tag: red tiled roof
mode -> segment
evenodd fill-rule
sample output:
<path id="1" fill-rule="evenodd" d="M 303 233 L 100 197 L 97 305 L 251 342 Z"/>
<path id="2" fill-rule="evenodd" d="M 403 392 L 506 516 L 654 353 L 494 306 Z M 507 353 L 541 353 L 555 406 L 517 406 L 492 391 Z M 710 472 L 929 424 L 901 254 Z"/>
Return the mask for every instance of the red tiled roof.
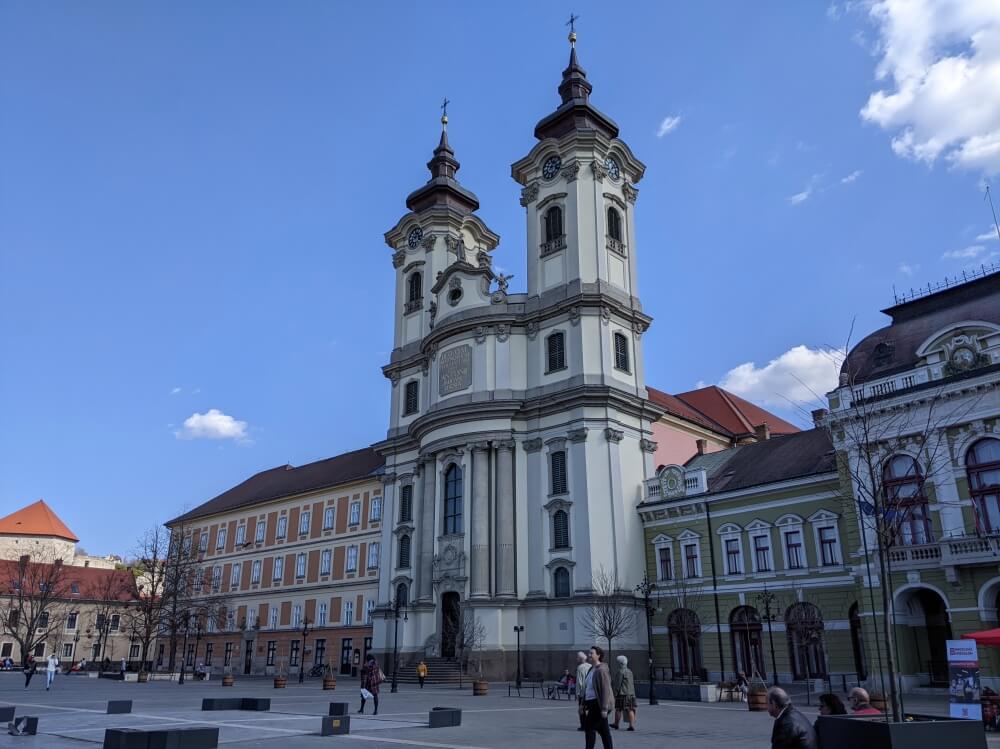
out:
<path id="1" fill-rule="evenodd" d="M 755 427 L 767 423 L 771 434 L 793 434 L 802 430 L 772 413 L 715 385 L 679 394 L 676 397 L 705 416 L 716 422 L 734 435 L 753 434 Z"/>
<path id="2" fill-rule="evenodd" d="M 0 519 L 0 534 L 31 536 L 44 536 L 61 538 L 75 542 L 80 541 L 44 501 L 40 500 Z"/>
<path id="3" fill-rule="evenodd" d="M 730 436 L 730 432 L 720 425 L 675 396 L 648 386 L 647 387 L 649 398 L 652 402 L 664 408 L 671 414 L 700 425 L 717 432 Z"/>
<path id="4" fill-rule="evenodd" d="M 65 588 L 65 598 L 70 599 L 88 600 L 109 595 L 122 602 L 138 598 L 134 576 L 129 570 L 77 566 L 63 564 L 64 571 L 58 578 L 58 585 Z M 38 569 L 21 574 L 18 569 L 19 560 L 0 560 L 0 594 L 6 594 L 16 581 L 21 580 L 36 582 L 55 580 L 48 572 Z M 51 568 L 49 564 L 39 561 L 39 568 Z"/>

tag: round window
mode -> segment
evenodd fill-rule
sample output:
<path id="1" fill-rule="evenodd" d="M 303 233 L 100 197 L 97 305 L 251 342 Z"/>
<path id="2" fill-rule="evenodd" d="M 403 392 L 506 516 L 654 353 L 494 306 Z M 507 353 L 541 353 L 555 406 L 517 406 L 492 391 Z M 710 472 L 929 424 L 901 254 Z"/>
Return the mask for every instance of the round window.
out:
<path id="1" fill-rule="evenodd" d="M 463 293 L 461 288 L 455 288 L 450 290 L 448 296 L 448 301 L 450 305 L 454 306 L 458 304 L 462 297 Z"/>

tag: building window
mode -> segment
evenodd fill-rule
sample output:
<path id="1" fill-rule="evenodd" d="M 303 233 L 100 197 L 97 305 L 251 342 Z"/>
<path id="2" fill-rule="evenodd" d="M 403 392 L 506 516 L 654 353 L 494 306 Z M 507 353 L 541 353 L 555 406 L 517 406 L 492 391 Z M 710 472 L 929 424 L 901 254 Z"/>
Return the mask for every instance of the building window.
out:
<path id="1" fill-rule="evenodd" d="M 279 516 L 277 523 L 277 531 L 276 535 L 278 539 L 284 539 L 287 534 L 287 516 Z"/>
<path id="2" fill-rule="evenodd" d="M 897 542 L 903 545 L 921 545 L 933 541 L 927 509 L 927 501 L 923 488 L 923 478 L 917 462 L 910 455 L 900 454 L 892 457 L 887 461 L 883 471 L 883 485 L 886 505 L 885 512 L 887 519 L 892 517 L 897 530 Z"/>
<path id="3" fill-rule="evenodd" d="M 400 583 L 396 589 L 396 603 L 401 607 L 407 605 L 408 601 L 408 589 L 405 583 Z"/>
<path id="4" fill-rule="evenodd" d="M 665 581 L 669 581 L 673 579 L 672 564 L 672 549 L 668 546 L 662 546 L 657 549 L 658 563 L 658 572 L 659 580 Z"/>
<path id="5" fill-rule="evenodd" d="M 207 642 L 205 650 L 205 660 L 204 662 L 206 666 L 212 666 L 213 653 L 214 647 L 212 642 Z"/>
<path id="6" fill-rule="evenodd" d="M 236 546 L 244 546 L 246 539 L 246 525 L 239 525 L 236 530 L 235 541 Z"/>
<path id="7" fill-rule="evenodd" d="M 809 678 L 822 678 L 826 676 L 826 659 L 823 638 L 824 625 L 819 611 L 815 605 L 805 602 L 799 602 L 789 607 L 785 615 L 785 622 L 793 674 L 793 679 L 798 680 Z"/>
<path id="8" fill-rule="evenodd" d="M 44 611 L 39 614 L 37 621 L 37 630 L 42 631 L 47 629 L 49 625 L 49 613 Z M 98 628 L 101 629 L 100 625 Z"/>
<path id="9" fill-rule="evenodd" d="M 565 354 L 565 336 L 563 332 L 555 332 L 546 338 L 546 373 L 563 369 L 566 367 Z"/>
<path id="10" fill-rule="evenodd" d="M 726 566 L 727 574 L 734 575 L 742 573 L 741 566 L 741 553 L 739 539 L 725 539 Z"/>
<path id="11" fill-rule="evenodd" d="M 213 592 L 217 592 L 221 589 L 222 571 L 223 571 L 221 566 L 214 566 L 212 572 L 212 588 Z"/>
<path id="12" fill-rule="evenodd" d="M 406 383 L 405 387 L 404 406 L 404 415 L 408 415 L 417 413 L 419 406 L 419 383 L 413 380 Z"/>
<path id="13" fill-rule="evenodd" d="M 700 619 L 694 611 L 684 608 L 673 610 L 667 617 L 667 626 L 670 645 L 672 673 L 673 678 L 677 680 L 695 678 L 701 678 L 702 664 L 701 644 L 700 640 L 701 628 Z"/>
<path id="14" fill-rule="evenodd" d="M 563 550 L 569 548 L 569 534 L 568 515 L 565 510 L 557 510 L 552 517 L 553 539 L 553 548 Z"/>
<path id="15" fill-rule="evenodd" d="M 306 567 L 306 553 L 299 553 L 296 558 L 296 562 L 295 573 L 297 578 L 301 578 L 305 577 Z"/>
<path id="16" fill-rule="evenodd" d="M 412 311 L 412 309 L 419 308 L 422 298 L 422 276 L 420 272 L 412 272 L 407 279 L 407 311 Z"/>
<path id="17" fill-rule="evenodd" d="M 836 528 L 828 526 L 818 528 L 818 537 L 819 541 L 821 562 L 823 566 L 834 566 L 840 564 L 837 545 Z"/>
<path id="18" fill-rule="evenodd" d="M 358 547 L 353 545 L 347 548 L 346 559 L 346 571 L 353 572 L 357 570 L 358 554 Z"/>
<path id="19" fill-rule="evenodd" d="M 278 607 L 274 605 L 269 606 L 269 612 L 268 625 L 269 629 L 277 629 L 278 625 L 279 611 Z"/>
<path id="20" fill-rule="evenodd" d="M 203 587 L 204 569 L 196 569 L 193 574 L 194 575 L 193 586 L 195 593 L 201 593 Z"/>
<path id="21" fill-rule="evenodd" d="M 255 543 L 263 543 L 265 539 L 266 527 L 266 521 L 264 520 L 258 519 L 256 523 L 255 530 Z"/>
<path id="22" fill-rule="evenodd" d="M 369 522 L 378 522 L 381 520 L 382 512 L 382 498 L 379 496 L 374 496 L 370 501 L 369 518 Z"/>
<path id="23" fill-rule="evenodd" d="M 67 615 L 66 629 L 71 630 L 75 630 L 77 626 L 78 612 L 72 612 Z"/>
<path id="24" fill-rule="evenodd" d="M 217 538 L 216 549 L 219 550 L 224 549 L 226 541 L 227 529 L 224 527 L 218 530 L 217 534 Z"/>
<path id="25" fill-rule="evenodd" d="M 548 209 L 544 215 L 545 243 L 552 242 L 563 236 L 563 216 L 562 209 L 558 206 L 553 206 Z"/>
<path id="26" fill-rule="evenodd" d="M 566 452 L 562 450 L 555 451 L 550 454 L 550 486 L 551 494 L 556 495 L 566 493 L 568 489 L 567 485 Z"/>
<path id="27" fill-rule="evenodd" d="M 401 487 L 400 492 L 400 499 L 399 522 L 412 522 L 412 504 L 413 486 L 408 484 Z"/>
<path id="28" fill-rule="evenodd" d="M 323 529 L 326 530 L 331 530 L 334 526 L 335 508 L 331 506 L 326 508 L 324 512 Z"/>
<path id="29" fill-rule="evenodd" d="M 268 640 L 267 645 L 266 666 L 274 666 L 277 646 L 277 641 L 273 640 Z"/>
<path id="30" fill-rule="evenodd" d="M 461 468 L 455 464 L 451 464 L 445 474 L 444 509 L 444 531 L 445 535 L 461 533 L 462 528 L 463 481 Z"/>
<path id="31" fill-rule="evenodd" d="M 131 642 L 129 650 L 129 660 L 137 660 L 140 656 L 140 645 L 136 642 Z"/>
<path id="32" fill-rule="evenodd" d="M 621 215 L 617 209 L 610 207 L 607 210 L 607 233 L 609 238 L 620 243 L 623 241 Z"/>
<path id="33" fill-rule="evenodd" d="M 242 564 L 238 563 L 234 563 L 231 570 L 230 588 L 233 589 L 238 588 L 241 582 L 241 576 Z"/>
<path id="34" fill-rule="evenodd" d="M 1000 529 L 1000 440 L 993 438 L 985 438 L 975 443 L 966 454 L 966 471 L 976 519 L 977 529 L 982 533 L 997 533 Z"/>
<path id="35" fill-rule="evenodd" d="M 343 610 L 343 624 L 348 626 L 353 623 L 354 613 L 354 603 L 350 600 L 345 600 Z"/>
<path id="36" fill-rule="evenodd" d="M 302 606 L 299 604 L 294 604 L 292 611 L 292 621 L 291 625 L 293 628 L 297 628 L 301 625 L 302 621 Z"/>
<path id="37" fill-rule="evenodd" d="M 753 537 L 755 563 L 757 572 L 762 572 L 771 571 L 771 560 L 770 539 L 769 535 L 757 535 Z"/>
<path id="38" fill-rule="evenodd" d="M 628 342 L 626 336 L 621 333 L 615 332 L 613 336 L 615 368 L 626 372 L 630 372 Z"/>
<path id="39" fill-rule="evenodd" d="M 319 627 L 323 627 L 327 626 L 328 605 L 324 601 L 318 604 L 317 624 Z"/>
<path id="40" fill-rule="evenodd" d="M 314 665 L 323 665 L 325 662 L 326 639 L 320 638 L 315 641 L 314 656 Z"/>
<path id="41" fill-rule="evenodd" d="M 226 667 L 231 666 L 232 662 L 233 646 L 233 642 L 226 642 L 224 650 L 224 666 Z"/>
<path id="42" fill-rule="evenodd" d="M 399 538 L 398 547 L 398 563 L 397 567 L 401 569 L 409 569 L 411 564 L 410 555 L 411 540 L 409 535 L 404 534 Z"/>
<path id="43" fill-rule="evenodd" d="M 332 550 L 326 549 L 321 552 L 320 575 L 328 575 L 331 573 L 332 563 Z"/>
<path id="44" fill-rule="evenodd" d="M 233 631 L 235 628 L 235 609 L 229 608 L 225 609 L 226 613 L 225 621 L 226 623 L 226 631 Z"/>
<path id="45" fill-rule="evenodd" d="M 805 562 L 802 545 L 802 535 L 800 530 L 792 530 L 784 532 L 787 569 L 801 569 L 805 567 Z"/>
<path id="46" fill-rule="evenodd" d="M 66 659 L 72 658 L 73 652 L 73 643 L 64 643 L 63 648 L 63 658 Z"/>
<path id="47" fill-rule="evenodd" d="M 361 502 L 352 502 L 350 506 L 349 517 L 349 525 L 357 525 L 360 523 L 361 507 Z"/>
<path id="48" fill-rule="evenodd" d="M 379 542 L 370 542 L 368 549 L 368 554 L 367 565 L 368 569 L 374 569 L 378 567 L 379 561 L 380 546 Z"/>
<path id="49" fill-rule="evenodd" d="M 248 610 L 245 620 L 246 628 L 250 630 L 257 629 L 258 627 L 258 619 L 259 613 L 258 609 L 255 607 Z"/>
<path id="50" fill-rule="evenodd" d="M 372 624 L 375 603 L 375 599 L 368 599 L 365 603 L 365 624 Z"/>
<path id="51" fill-rule="evenodd" d="M 311 517 L 311 513 L 308 511 L 304 511 L 300 514 L 299 531 L 300 535 L 308 533 L 310 524 Z"/>
<path id="52" fill-rule="evenodd" d="M 289 665 L 295 667 L 299 665 L 300 649 L 300 641 L 296 639 L 290 642 L 290 654 Z"/>
<path id="53" fill-rule="evenodd" d="M 186 667 L 194 667 L 194 659 L 196 644 L 194 643 L 189 643 L 187 648 L 186 659 Z"/>
<path id="54" fill-rule="evenodd" d="M 553 581 L 554 597 L 559 598 L 569 598 L 571 593 L 570 586 L 570 574 L 567 568 L 563 567 L 557 567 L 554 572 Z"/>
<path id="55" fill-rule="evenodd" d="M 198 548 L 201 553 L 207 552 L 208 546 L 208 532 L 202 532 L 199 537 L 199 543 Z M 190 538 L 185 538 L 185 553 L 190 552 Z"/>
<path id="56" fill-rule="evenodd" d="M 274 567 L 273 578 L 275 580 L 281 580 L 283 573 L 283 566 L 284 558 L 279 556 L 274 558 L 274 562 L 273 569 Z"/>
<path id="57" fill-rule="evenodd" d="M 261 579 L 261 560 L 254 560 L 251 565 L 251 583 L 256 584 L 260 583 Z"/>
<path id="58" fill-rule="evenodd" d="M 695 578 L 700 577 L 699 553 L 698 544 L 694 543 L 689 543 L 684 545 L 685 571 L 685 577 L 690 578 Z"/>

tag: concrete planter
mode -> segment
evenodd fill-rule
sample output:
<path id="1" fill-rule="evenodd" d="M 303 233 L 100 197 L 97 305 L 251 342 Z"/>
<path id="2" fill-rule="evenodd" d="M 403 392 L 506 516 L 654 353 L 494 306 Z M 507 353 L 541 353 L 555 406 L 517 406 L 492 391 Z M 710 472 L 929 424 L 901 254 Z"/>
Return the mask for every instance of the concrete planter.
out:
<path id="1" fill-rule="evenodd" d="M 986 737 L 982 724 L 978 721 L 919 715 L 906 715 L 906 721 L 895 723 L 873 716 L 821 716 L 818 721 L 818 737 L 821 746 L 846 747 L 853 749 L 939 749 L 943 746 L 967 749 L 986 749 Z"/>

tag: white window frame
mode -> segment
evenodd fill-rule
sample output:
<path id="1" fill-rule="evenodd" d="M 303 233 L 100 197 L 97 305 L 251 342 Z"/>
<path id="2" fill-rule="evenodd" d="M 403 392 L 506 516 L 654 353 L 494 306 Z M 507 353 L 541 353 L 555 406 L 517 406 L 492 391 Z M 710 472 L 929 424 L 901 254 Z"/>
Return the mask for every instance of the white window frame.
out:
<path id="1" fill-rule="evenodd" d="M 299 628 L 302 622 L 302 605 L 297 603 L 292 606 L 292 617 L 291 624 L 292 628 L 297 629 Z"/>
<path id="2" fill-rule="evenodd" d="M 354 609 L 354 601 L 345 599 L 343 603 L 343 623 L 345 626 L 349 626 L 353 625 Z"/>
<path id="3" fill-rule="evenodd" d="M 345 572 L 356 572 L 358 563 L 358 546 L 354 545 L 347 546 L 345 568 Z"/>
<path id="4" fill-rule="evenodd" d="M 335 520 L 335 507 L 329 505 L 324 512 L 323 530 L 331 530 L 334 528 Z"/>
<path id="5" fill-rule="evenodd" d="M 375 599 L 368 599 L 365 603 L 365 618 L 364 620 L 366 624 L 372 624 L 375 605 Z"/>
<path id="6" fill-rule="evenodd" d="M 225 547 L 227 536 L 227 527 L 223 526 L 217 530 L 216 551 L 226 548 Z"/>
<path id="7" fill-rule="evenodd" d="M 287 536 L 287 525 L 288 519 L 287 515 L 282 515 L 278 517 L 276 539 L 285 539 Z"/>
<path id="8" fill-rule="evenodd" d="M 327 620 L 328 612 L 327 603 L 323 602 L 319 602 L 317 610 L 317 626 L 322 627 L 327 626 Z"/>
<path id="9" fill-rule="evenodd" d="M 282 580 L 283 576 L 283 568 L 284 558 L 281 556 L 277 556 L 274 558 L 273 571 L 273 580 L 278 581 Z"/>
<path id="10" fill-rule="evenodd" d="M 809 567 L 809 557 L 805 542 L 804 523 L 803 519 L 796 515 L 791 514 L 783 516 L 776 521 L 775 525 L 778 529 L 784 569 L 787 572 L 797 573 L 807 571 Z M 797 530 L 800 536 L 802 559 L 802 567 L 790 567 L 786 534 Z"/>
<path id="11" fill-rule="evenodd" d="M 261 560 L 253 560 L 251 567 L 251 584 L 259 584 L 261 581 L 261 575 L 262 565 Z"/>
<path id="12" fill-rule="evenodd" d="M 698 534 L 690 530 L 686 530 L 678 535 L 677 541 L 680 547 L 682 567 L 682 577 L 679 579 L 699 579 L 703 577 L 703 557 L 701 551 L 701 540 Z M 697 577 L 689 577 L 688 571 L 686 547 L 694 544 L 696 552 L 695 564 L 697 573 Z"/>
<path id="13" fill-rule="evenodd" d="M 332 568 L 332 550 L 328 549 L 321 550 L 320 567 L 320 575 L 327 575 L 331 574 Z"/>
<path id="14" fill-rule="evenodd" d="M 263 543 L 266 536 L 266 519 L 259 519 L 256 521 L 255 532 L 255 543 Z"/>
<path id="15" fill-rule="evenodd" d="M 361 509 L 361 501 L 355 501 L 350 504 L 349 515 L 349 525 L 360 525 Z"/>
<path id="16" fill-rule="evenodd" d="M 380 494 L 379 496 L 373 496 L 370 501 L 369 522 L 380 522 L 382 514 L 382 498 Z"/>
<path id="17" fill-rule="evenodd" d="M 268 621 L 268 629 L 277 629 L 279 618 L 279 609 L 276 605 L 272 604 L 269 606 Z"/>
<path id="18" fill-rule="evenodd" d="M 375 569 L 379 566 L 380 546 L 380 542 L 374 541 L 369 543 L 368 550 L 367 569 Z"/>
<path id="19" fill-rule="evenodd" d="M 748 536 L 748 554 L 751 563 L 750 568 L 753 573 L 770 573 L 775 571 L 776 567 L 776 563 L 773 546 L 773 540 L 771 530 L 771 525 L 759 519 L 755 519 L 744 528 Z M 758 565 L 756 542 L 756 537 L 765 537 L 767 540 L 767 555 L 770 566 L 769 569 L 760 569 Z"/>
<path id="20" fill-rule="evenodd" d="M 673 539 L 663 534 L 660 534 L 652 539 L 651 544 L 654 549 L 654 559 L 656 574 L 656 580 L 659 582 L 672 582 L 677 576 L 677 569 L 673 554 Z M 665 578 L 662 573 L 662 568 L 660 562 L 660 553 L 665 549 L 669 556 L 672 576 L 669 578 Z"/>
<path id="21" fill-rule="evenodd" d="M 244 546 L 246 539 L 246 524 L 241 524 L 237 526 L 235 537 L 235 546 Z"/>
<path id="22" fill-rule="evenodd" d="M 721 526 L 717 532 L 720 538 L 720 545 L 722 553 L 723 570 L 725 576 L 739 576 L 744 575 L 747 568 L 745 561 L 742 539 L 742 527 L 732 523 L 728 523 Z M 734 572 L 730 571 L 729 558 L 729 546 L 732 541 L 736 541 L 736 555 L 737 571 Z"/>
<path id="23" fill-rule="evenodd" d="M 304 578 L 306 574 L 307 555 L 303 552 L 301 552 L 296 556 L 295 573 L 296 578 Z"/>
<path id="24" fill-rule="evenodd" d="M 221 589 L 222 573 L 223 569 L 221 565 L 215 565 L 212 570 L 212 588 L 213 592 L 217 592 Z"/>
<path id="25" fill-rule="evenodd" d="M 231 566 L 230 589 L 238 588 L 241 582 L 242 567 L 242 563 L 236 562 Z"/>
<path id="26" fill-rule="evenodd" d="M 839 515 L 828 510 L 822 508 L 807 519 L 812 528 L 816 554 L 817 566 L 821 568 L 828 568 L 839 567 L 844 564 L 844 560 L 839 531 Z M 828 529 L 833 529 L 834 552 L 836 559 L 832 564 L 825 564 L 823 558 L 823 551 L 820 538 L 820 529 Z"/>
<path id="27" fill-rule="evenodd" d="M 298 534 L 300 535 L 304 535 L 309 533 L 309 528 L 311 520 L 311 511 L 307 510 L 303 510 L 300 514 Z"/>

